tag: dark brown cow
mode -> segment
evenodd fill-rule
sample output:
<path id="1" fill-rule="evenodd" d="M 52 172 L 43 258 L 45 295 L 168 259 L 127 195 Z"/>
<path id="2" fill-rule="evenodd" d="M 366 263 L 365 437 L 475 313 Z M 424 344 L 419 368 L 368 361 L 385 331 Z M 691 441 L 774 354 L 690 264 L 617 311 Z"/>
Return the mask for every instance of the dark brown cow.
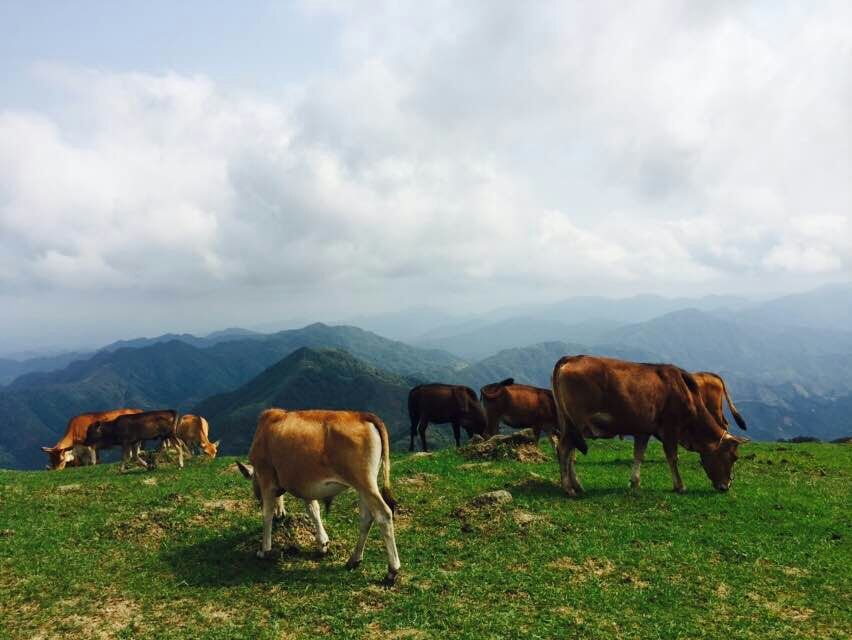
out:
<path id="1" fill-rule="evenodd" d="M 551 390 L 515 383 L 513 378 L 509 378 L 499 382 L 484 386 L 480 389 L 480 398 L 486 414 L 486 438 L 496 435 L 501 422 L 517 429 L 532 428 L 537 442 L 543 430 L 553 438 L 554 433 L 558 433 L 558 420 Z"/>
<path id="2" fill-rule="evenodd" d="M 177 448 L 180 467 L 183 467 L 183 448 L 176 434 L 179 416 L 175 410 L 160 410 L 120 416 L 110 421 L 99 421 L 92 424 L 88 429 L 84 444 L 101 448 L 121 446 L 123 450 L 122 469 L 126 467 L 127 462 L 133 457 L 144 467 L 148 466 L 139 456 L 140 445 L 149 440 L 167 440 Z"/>
<path id="3" fill-rule="evenodd" d="M 425 433 L 429 423 L 442 424 L 451 423 L 456 444 L 460 447 L 460 427 L 464 428 L 470 438 L 474 434 L 482 435 L 486 428 L 485 414 L 473 390 L 465 386 L 434 383 L 416 386 L 409 393 L 408 405 L 411 424 L 410 452 L 414 450 L 415 433 L 419 433 L 423 451 L 428 451 Z"/>
<path id="4" fill-rule="evenodd" d="M 583 490 L 576 475 L 574 443 L 585 430 L 598 437 L 634 435 L 640 463 L 649 438 L 655 436 L 661 440 L 672 473 L 674 490 L 682 493 L 685 489 L 677 467 L 677 448 L 679 444 L 688 450 L 699 451 L 705 472 L 717 490 L 725 491 L 730 487 L 739 444 L 746 440 L 729 435 L 706 408 L 700 394 L 699 386 L 691 374 L 673 365 L 634 363 L 608 358 L 581 355 L 564 357 L 556 363 L 552 378 L 554 397 L 561 430 L 558 452 L 563 488 L 570 497 Z"/>
<path id="5" fill-rule="evenodd" d="M 61 470 L 69 463 L 74 461 L 74 466 L 85 464 L 97 464 L 95 447 L 88 447 L 83 444 L 89 426 L 95 422 L 111 420 L 121 415 L 141 413 L 143 409 L 123 408 L 104 412 L 96 412 L 86 413 L 75 416 L 69 420 L 64 435 L 53 447 L 41 447 L 49 459 L 47 467 L 50 470 Z"/>

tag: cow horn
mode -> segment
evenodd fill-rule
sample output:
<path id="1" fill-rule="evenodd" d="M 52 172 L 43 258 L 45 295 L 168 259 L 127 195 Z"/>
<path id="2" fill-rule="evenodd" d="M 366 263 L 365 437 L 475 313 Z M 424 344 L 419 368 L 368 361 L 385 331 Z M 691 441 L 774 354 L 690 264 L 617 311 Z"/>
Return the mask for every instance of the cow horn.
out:
<path id="1" fill-rule="evenodd" d="M 243 476 L 247 479 L 251 479 L 254 474 L 254 468 L 250 465 L 243 464 L 242 462 L 237 461 L 236 464 Z"/>
<path id="2" fill-rule="evenodd" d="M 46 453 L 51 453 L 56 450 L 54 449 L 56 448 L 43 446 L 42 445 L 41 450 Z"/>

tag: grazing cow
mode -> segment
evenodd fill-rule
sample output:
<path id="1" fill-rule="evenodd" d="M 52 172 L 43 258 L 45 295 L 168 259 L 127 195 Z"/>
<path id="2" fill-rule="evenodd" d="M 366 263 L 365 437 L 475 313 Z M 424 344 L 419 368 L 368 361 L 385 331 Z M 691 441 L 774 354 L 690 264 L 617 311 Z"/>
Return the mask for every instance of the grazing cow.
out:
<path id="1" fill-rule="evenodd" d="M 244 476 L 252 480 L 255 495 L 261 502 L 263 510 L 263 526 L 262 549 L 256 554 L 262 559 L 271 552 L 271 529 L 274 515 L 283 515 L 283 493 L 289 493 L 303 500 L 308 514 L 316 528 L 316 540 L 324 554 L 328 551 L 329 538 L 322 525 L 318 500 L 324 500 L 328 509 L 332 498 L 350 486 L 359 493 L 360 515 L 360 535 L 354 550 L 347 563 L 350 570 L 360 565 L 367 536 L 374 519 L 380 528 L 388 556 L 388 571 L 383 583 L 389 586 L 393 584 L 400 568 L 394 533 L 393 516 L 396 504 L 390 492 L 390 467 L 388 430 L 380 418 L 370 413 L 320 410 L 292 411 L 269 409 L 261 413 L 249 454 L 250 465 L 237 463 Z M 383 489 L 379 489 L 377 479 L 380 465 L 383 470 Z"/>
<path id="2" fill-rule="evenodd" d="M 555 433 L 558 433 L 558 420 L 551 390 L 515 383 L 511 377 L 500 382 L 483 386 L 480 391 L 480 398 L 485 410 L 487 426 L 486 437 L 496 435 L 501 421 L 513 428 L 520 429 L 528 427 L 532 428 L 537 442 L 542 431 L 547 432 L 555 442 Z"/>
<path id="3" fill-rule="evenodd" d="M 144 410 L 132 408 L 125 408 L 102 412 L 96 412 L 80 414 L 70 419 L 67 425 L 65 435 L 52 447 L 41 447 L 48 456 L 47 470 L 62 470 L 69 462 L 76 461 L 76 466 L 82 464 L 96 464 L 97 460 L 95 448 L 83 445 L 89 426 L 95 422 L 111 420 L 119 416 L 140 413 Z"/>
<path id="4" fill-rule="evenodd" d="M 747 426 L 745 421 L 736 408 L 730 397 L 723 379 L 717 374 L 710 372 L 697 372 L 692 374 L 698 384 L 701 396 L 708 410 L 725 429 L 729 430 L 729 424 L 724 414 L 723 405 L 723 400 L 727 401 L 728 406 L 735 421 L 741 429 L 746 430 Z"/>
<path id="5" fill-rule="evenodd" d="M 425 433 L 429 423 L 442 424 L 451 423 L 456 444 L 460 447 L 460 427 L 464 427 L 469 437 L 475 434 L 483 435 L 486 428 L 485 414 L 473 390 L 465 386 L 434 383 L 416 386 L 409 392 L 408 405 L 411 424 L 409 452 L 414 450 L 415 433 L 419 433 L 423 451 L 428 451 Z"/>
<path id="6" fill-rule="evenodd" d="M 209 430 L 209 425 L 206 419 L 200 416 L 189 414 L 181 415 L 181 417 L 176 430 L 176 434 L 179 440 L 187 446 L 187 451 L 191 453 L 199 449 L 206 455 L 211 458 L 215 458 L 217 454 L 220 441 L 212 443 L 208 440 Z"/>
<path id="7" fill-rule="evenodd" d="M 654 436 L 661 440 L 671 470 L 675 492 L 683 492 L 685 488 L 677 467 L 677 444 L 689 450 L 698 451 L 706 474 L 716 490 L 725 491 L 731 486 L 738 445 L 746 441 L 728 434 L 704 405 L 697 383 L 691 374 L 673 365 L 632 363 L 615 359 L 580 355 L 563 357 L 556 363 L 552 378 L 554 397 L 561 430 L 558 452 L 563 490 L 571 496 L 583 490 L 576 475 L 574 443 L 586 430 L 597 437 L 610 437 L 616 435 L 634 435 L 636 454 L 631 482 L 635 486 L 639 485 L 638 467 L 650 436 Z"/>
<path id="8" fill-rule="evenodd" d="M 183 447 L 176 435 L 179 414 L 173 410 L 158 410 L 120 416 L 110 421 L 98 421 L 89 426 L 84 444 L 101 448 L 121 446 L 123 450 L 121 469 L 124 469 L 132 457 L 145 468 L 149 467 L 139 456 L 140 445 L 149 440 L 169 440 L 178 449 L 179 467 L 183 468 Z"/>

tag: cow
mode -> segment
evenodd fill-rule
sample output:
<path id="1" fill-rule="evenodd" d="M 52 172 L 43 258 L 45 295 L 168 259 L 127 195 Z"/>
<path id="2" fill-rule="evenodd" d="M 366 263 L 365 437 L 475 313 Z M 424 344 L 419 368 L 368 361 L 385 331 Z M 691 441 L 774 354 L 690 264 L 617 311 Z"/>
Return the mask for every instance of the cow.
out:
<path id="1" fill-rule="evenodd" d="M 464 427 L 469 437 L 475 434 L 483 435 L 486 428 L 485 414 L 472 388 L 464 386 L 434 383 L 416 386 L 409 392 L 408 407 L 411 424 L 409 451 L 414 451 L 415 433 L 419 433 L 423 451 L 428 451 L 425 433 L 429 423 L 442 424 L 451 423 L 456 444 L 460 447 L 460 428 Z"/>
<path id="2" fill-rule="evenodd" d="M 519 429 L 531 427 L 538 443 L 542 431 L 547 432 L 555 444 L 555 435 L 558 431 L 558 420 L 551 390 L 515 383 L 513 378 L 508 378 L 499 382 L 483 386 L 480 390 L 480 399 L 486 413 L 486 438 L 496 435 L 501 421 L 514 428 Z"/>
<path id="3" fill-rule="evenodd" d="M 96 449 L 83 444 L 89 427 L 94 422 L 111 420 L 119 416 L 141 413 L 143 409 L 129 408 L 122 408 L 109 411 L 85 413 L 72 417 L 68 422 L 65 433 L 59 441 L 52 447 L 44 447 L 40 448 L 48 455 L 47 470 L 62 470 L 69 462 L 76 461 L 77 465 L 89 463 L 93 465 L 97 463 Z"/>
<path id="4" fill-rule="evenodd" d="M 99 448 L 108 448 L 121 445 L 123 452 L 121 470 L 125 469 L 128 462 L 133 458 L 144 467 L 149 467 L 140 457 L 139 452 L 142 444 L 149 440 L 168 440 L 178 449 L 179 467 L 183 468 L 183 447 L 176 435 L 176 429 L 179 421 L 177 412 L 173 410 L 159 410 L 119 416 L 110 421 L 97 421 L 89 426 L 84 443 L 88 446 L 95 446 Z"/>
<path id="5" fill-rule="evenodd" d="M 217 454 L 220 441 L 211 443 L 208 438 L 209 432 L 209 424 L 205 418 L 191 414 L 186 414 L 181 416 L 180 420 L 176 429 L 176 434 L 181 443 L 186 446 L 186 452 L 190 455 L 200 449 L 205 455 L 211 458 L 215 458 Z M 163 449 L 168 448 L 169 441 L 163 440 Z"/>
<path id="6" fill-rule="evenodd" d="M 248 457 L 250 464 L 237 463 L 242 474 L 252 481 L 255 496 L 262 503 L 263 517 L 262 549 L 256 553 L 259 558 L 269 557 L 271 550 L 271 532 L 273 517 L 284 514 L 283 495 L 289 493 L 303 500 L 316 531 L 316 540 L 323 554 L 328 551 L 329 539 L 322 523 L 318 500 L 323 500 L 328 508 L 333 498 L 350 486 L 358 492 L 360 511 L 360 536 L 346 567 L 351 570 L 360 565 L 368 533 L 374 519 L 380 528 L 388 556 L 388 570 L 383 582 L 388 587 L 394 583 L 401 566 L 395 542 L 393 519 L 396 503 L 391 494 L 389 441 L 388 430 L 380 418 L 373 414 L 364 412 L 319 410 L 291 411 L 274 408 L 263 412 L 260 416 Z M 382 466 L 383 488 L 379 489 L 376 478 Z"/>
<path id="7" fill-rule="evenodd" d="M 730 426 L 724 415 L 722 400 L 726 400 L 737 425 L 745 431 L 746 423 L 735 407 L 728 393 L 723 379 L 717 374 L 710 372 L 695 372 L 691 374 L 698 385 L 700 395 L 708 411 L 727 432 Z M 634 436 L 634 455 L 630 483 L 631 488 L 639 489 L 641 481 L 641 467 L 649 438 L 641 436 Z M 597 437 L 588 429 L 583 429 L 583 436 L 588 437 Z"/>
<path id="8" fill-rule="evenodd" d="M 562 489 L 571 497 L 582 491 L 576 472 L 575 445 L 586 430 L 597 437 L 611 437 L 617 435 L 634 435 L 635 456 L 631 484 L 639 486 L 638 466 L 643 458 L 646 445 L 652 435 L 660 439 L 672 474 L 674 490 L 679 493 L 686 491 L 677 466 L 678 444 L 689 450 L 699 452 L 702 466 L 715 489 L 726 492 L 731 486 L 738 446 L 748 440 L 730 435 L 707 409 L 701 397 L 698 384 L 691 374 L 673 365 L 636 363 L 609 358 L 579 355 L 562 357 L 555 365 L 552 377 L 553 392 L 561 431 L 557 453 L 560 466 Z"/>
<path id="9" fill-rule="evenodd" d="M 729 430 L 729 424 L 724 414 L 723 405 L 723 400 L 727 401 L 728 406 L 735 421 L 741 429 L 746 430 L 747 424 L 732 402 L 724 381 L 718 374 L 710 372 L 693 372 L 693 376 L 698 384 L 701 396 L 708 410 L 725 429 Z"/>

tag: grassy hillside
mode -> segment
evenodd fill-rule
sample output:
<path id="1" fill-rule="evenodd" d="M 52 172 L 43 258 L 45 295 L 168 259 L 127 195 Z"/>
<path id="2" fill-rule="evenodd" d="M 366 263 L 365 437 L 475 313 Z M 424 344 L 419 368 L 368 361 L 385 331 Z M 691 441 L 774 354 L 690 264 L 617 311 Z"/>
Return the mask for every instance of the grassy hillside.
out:
<path id="1" fill-rule="evenodd" d="M 282 407 L 293 409 L 326 408 L 371 411 L 381 416 L 391 431 L 391 438 L 398 441 L 409 432 L 410 424 L 407 408 L 408 391 L 416 383 L 409 379 L 376 368 L 339 349 L 320 350 L 303 348 L 289 355 L 235 391 L 211 397 L 196 407 L 193 411 L 206 417 L 214 430 L 213 437 L 222 439 L 222 453 L 247 451 L 256 427 L 258 415 L 268 407 Z"/>
<path id="2" fill-rule="evenodd" d="M 292 516 L 276 529 L 274 544 L 288 549 L 277 562 L 256 560 L 262 522 L 247 482 L 233 470 L 233 459 L 193 460 L 183 472 L 172 466 L 120 475 L 113 465 L 54 473 L 0 471 L 0 637 L 19 638 L 504 638 L 508 637 L 663 638 L 845 638 L 852 634 L 852 540 L 849 494 L 852 448 L 844 445 L 748 445 L 729 494 L 711 492 L 694 454 L 681 455 L 687 495 L 674 495 L 659 446 L 650 447 L 640 492 L 628 491 L 630 444 L 598 441 L 578 466 L 588 494 L 577 501 L 564 498 L 558 488 L 556 463 L 470 462 L 451 449 L 428 456 L 394 456 L 393 481 L 402 509 L 395 522 L 403 566 L 399 584 L 390 591 L 377 587 L 386 563 L 376 530 L 371 533 L 362 569 L 349 573 L 342 567 L 356 539 L 356 498 L 351 491 L 339 497 L 326 521 L 332 541 L 329 557 L 317 558 L 299 503 L 286 497 Z M 477 508 L 469 503 L 476 495 L 506 488 L 515 499 L 504 506 Z"/>

